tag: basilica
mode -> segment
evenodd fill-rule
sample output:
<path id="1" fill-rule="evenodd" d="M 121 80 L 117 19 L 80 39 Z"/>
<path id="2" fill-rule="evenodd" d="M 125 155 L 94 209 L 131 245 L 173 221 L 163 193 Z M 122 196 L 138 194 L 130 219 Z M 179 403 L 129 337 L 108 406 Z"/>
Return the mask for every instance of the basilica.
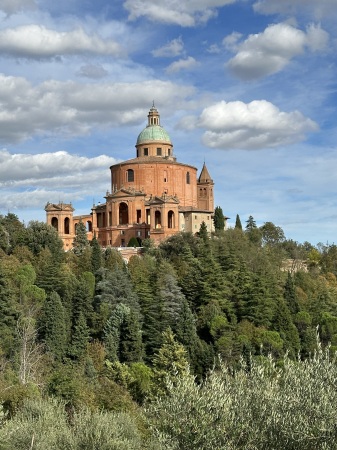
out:
<path id="1" fill-rule="evenodd" d="M 138 136 L 136 143 L 136 153 L 135 157 L 110 167 L 111 175 L 111 187 L 106 193 L 104 203 L 93 205 L 90 215 L 75 216 L 72 204 L 60 203 L 56 204 L 48 203 L 45 208 L 47 223 L 56 228 L 64 244 L 65 251 L 71 249 L 77 225 L 81 220 L 86 226 L 89 241 L 95 235 L 101 246 L 126 247 L 134 236 L 140 244 L 144 239 L 149 238 L 158 243 L 179 232 L 185 231 L 195 233 L 199 231 L 201 223 L 205 223 L 209 232 L 213 231 L 214 195 L 214 183 L 204 163 L 199 176 L 196 167 L 176 161 L 170 136 L 161 125 L 159 112 L 153 104 L 149 112 L 147 125 Z"/>

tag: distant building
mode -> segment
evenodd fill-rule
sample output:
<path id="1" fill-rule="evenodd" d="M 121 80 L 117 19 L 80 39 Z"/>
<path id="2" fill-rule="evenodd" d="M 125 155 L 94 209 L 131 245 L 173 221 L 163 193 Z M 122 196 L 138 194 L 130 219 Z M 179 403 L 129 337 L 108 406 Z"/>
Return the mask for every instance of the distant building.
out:
<path id="1" fill-rule="evenodd" d="M 160 116 L 154 104 L 148 115 L 148 124 L 138 136 L 136 144 L 136 157 L 132 159 L 111 166 L 111 190 L 106 193 L 104 204 L 93 205 L 91 214 L 84 216 L 73 216 L 74 209 L 71 204 L 58 203 L 54 204 L 48 203 L 45 208 L 48 223 L 56 228 L 64 243 L 64 249 L 70 249 L 75 235 L 76 225 L 81 221 L 86 224 L 89 241 L 95 234 L 101 246 L 126 247 L 133 236 L 140 242 L 148 237 L 158 243 L 179 232 L 185 231 L 194 233 L 198 232 L 202 221 L 206 224 L 209 232 L 213 231 L 214 195 L 214 184 L 204 162 L 199 178 L 197 175 L 197 167 L 177 162 L 173 150 L 173 145 L 168 134 L 160 124 Z"/>

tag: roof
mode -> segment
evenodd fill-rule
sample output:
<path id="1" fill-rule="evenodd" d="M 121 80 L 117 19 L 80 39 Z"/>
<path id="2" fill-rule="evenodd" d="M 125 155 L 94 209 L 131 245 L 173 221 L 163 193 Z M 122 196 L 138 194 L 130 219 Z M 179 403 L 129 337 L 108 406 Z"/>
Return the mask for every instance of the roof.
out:
<path id="1" fill-rule="evenodd" d="M 152 156 L 145 156 L 143 157 L 139 157 L 127 160 L 110 166 L 110 168 L 132 164 L 163 164 L 172 165 L 183 166 L 188 167 L 192 169 L 197 170 L 196 167 L 192 166 L 193 165 L 178 162 L 169 158 L 164 157 Z"/>
<path id="2" fill-rule="evenodd" d="M 202 170 L 199 177 L 198 182 L 205 183 L 209 182 L 213 182 L 213 181 L 209 173 L 205 163 L 204 162 L 202 169 Z"/>
<path id="3" fill-rule="evenodd" d="M 136 145 L 137 145 L 148 142 L 155 141 L 160 141 L 168 143 L 172 145 L 171 139 L 166 131 L 162 126 L 158 125 L 148 125 L 138 136 Z"/>

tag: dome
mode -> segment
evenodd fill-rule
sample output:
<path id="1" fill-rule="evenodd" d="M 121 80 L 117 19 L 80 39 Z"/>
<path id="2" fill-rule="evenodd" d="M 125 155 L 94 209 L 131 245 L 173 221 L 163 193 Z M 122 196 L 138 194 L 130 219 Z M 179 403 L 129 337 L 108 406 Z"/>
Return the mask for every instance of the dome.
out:
<path id="1" fill-rule="evenodd" d="M 148 125 L 139 135 L 137 139 L 137 143 L 136 145 L 151 141 L 163 141 L 163 142 L 172 144 L 169 136 L 165 129 L 159 125 Z"/>

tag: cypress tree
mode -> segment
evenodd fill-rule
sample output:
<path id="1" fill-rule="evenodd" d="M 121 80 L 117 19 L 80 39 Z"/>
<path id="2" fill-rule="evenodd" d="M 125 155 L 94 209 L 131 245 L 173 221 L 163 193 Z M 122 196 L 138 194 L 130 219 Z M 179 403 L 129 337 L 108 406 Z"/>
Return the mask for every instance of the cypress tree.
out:
<path id="1" fill-rule="evenodd" d="M 91 261 L 92 269 L 93 273 L 95 273 L 101 268 L 102 264 L 102 251 L 95 234 L 92 240 L 91 245 L 92 249 L 91 256 Z"/>
<path id="2" fill-rule="evenodd" d="M 89 331 L 84 314 L 81 311 L 75 323 L 72 335 L 71 343 L 69 351 L 70 356 L 72 356 L 76 360 L 83 360 L 86 355 L 89 339 Z"/>
<path id="3" fill-rule="evenodd" d="M 47 351 L 51 353 L 56 360 L 60 361 L 66 355 L 68 335 L 65 322 L 65 311 L 61 301 L 60 297 L 56 292 L 52 292 L 47 300 L 45 304 L 44 319 L 44 339 Z"/>
<path id="4" fill-rule="evenodd" d="M 222 209 L 219 205 L 215 208 L 214 215 L 214 219 L 213 217 L 215 231 L 220 232 L 224 230 L 225 222 L 225 220 Z"/>
<path id="5" fill-rule="evenodd" d="M 242 230 L 242 226 L 239 214 L 237 214 L 236 217 L 235 225 L 235 229 L 237 229 Z"/>

